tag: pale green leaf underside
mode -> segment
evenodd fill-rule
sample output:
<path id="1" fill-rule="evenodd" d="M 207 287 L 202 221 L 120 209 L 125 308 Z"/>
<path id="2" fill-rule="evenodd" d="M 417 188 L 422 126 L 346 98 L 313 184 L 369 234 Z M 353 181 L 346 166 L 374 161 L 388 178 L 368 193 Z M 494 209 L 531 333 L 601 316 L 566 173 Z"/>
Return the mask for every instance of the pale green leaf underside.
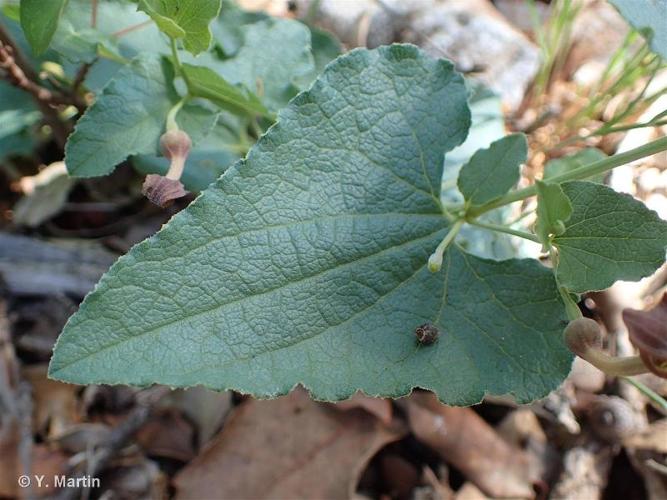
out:
<path id="1" fill-rule="evenodd" d="M 611 0 L 622 15 L 633 27 L 639 30 L 644 30 L 648 29 L 651 31 L 650 44 L 653 51 L 667 59 L 667 1 L 663 0 Z"/>
<path id="2" fill-rule="evenodd" d="M 661 220 L 655 212 L 650 210 L 642 203 L 625 194 L 621 194 L 608 187 L 591 182 L 575 181 L 562 184 L 563 190 L 572 203 L 573 211 L 563 234 L 553 240 L 559 251 L 559 263 L 557 272 L 560 283 L 571 291 L 577 293 L 608 288 L 617 280 L 638 280 L 653 273 L 664 263 L 667 244 L 667 222 Z"/>
<path id="3" fill-rule="evenodd" d="M 64 9 L 68 0 L 21 0 L 20 7 L 20 19 L 22 28 L 26 38 L 35 54 L 41 54 L 47 49 L 56 30 Z"/>
<path id="4" fill-rule="evenodd" d="M 184 48 L 195 55 L 207 50 L 211 43 L 212 37 L 209 25 L 213 19 L 217 17 L 220 10 L 221 0 L 139 0 L 139 9 L 147 13 L 156 23 L 160 29 L 170 37 L 176 39 L 182 39 Z"/>
<path id="5" fill-rule="evenodd" d="M 215 65 L 213 69 L 232 84 L 241 84 L 257 95 L 274 111 L 284 107 L 295 94 L 310 84 L 315 67 L 311 47 L 311 34 L 306 26 L 296 21 L 285 19 L 275 19 L 255 22 L 241 27 L 244 38 L 243 45 L 234 57 Z"/>
<path id="6" fill-rule="evenodd" d="M 181 99 L 172 88 L 173 70 L 168 62 L 154 55 L 144 55 L 137 58 L 128 66 L 121 68 L 94 103 L 78 122 L 66 145 L 65 160 L 69 174 L 78 177 L 88 177 L 105 175 L 113 171 L 116 166 L 130 156 L 137 154 L 157 154 L 159 139 L 164 131 L 166 117 L 171 107 Z M 195 143 L 210 130 L 218 115 L 200 106 L 187 104 L 183 107 L 177 116 L 177 122 L 191 137 Z"/>
<path id="7" fill-rule="evenodd" d="M 521 402 L 537 398 L 555 388 L 568 372 L 571 358 L 559 340 L 564 314 L 551 273 L 533 261 L 487 261 L 466 254 L 455 247 L 447 253 L 441 273 L 427 272 L 426 260 L 447 230 L 438 201 L 443 154 L 464 140 L 470 121 L 463 81 L 448 62 L 429 59 L 414 47 L 404 45 L 351 52 L 331 64 L 310 90 L 299 95 L 279 115 L 277 124 L 253 147 L 246 159 L 233 167 L 155 236 L 140 244 L 113 266 L 67 325 L 55 349 L 49 372 L 53 378 L 79 383 L 167 384 L 174 386 L 204 385 L 216 389 L 231 388 L 264 397 L 282 394 L 302 382 L 317 399 L 345 399 L 358 389 L 374 395 L 400 396 L 419 386 L 435 390 L 443 401 L 458 405 L 478 402 L 485 393 L 514 393 Z M 427 321 L 441 327 L 441 339 L 431 347 L 417 347 L 413 328 Z"/>
<path id="8" fill-rule="evenodd" d="M 476 206 L 484 204 L 505 194 L 518 182 L 520 174 L 520 165 L 526 161 L 527 153 L 527 141 L 523 134 L 518 133 L 509 135 L 491 143 L 488 148 L 478 150 L 461 169 L 458 179 L 458 186 L 467 203 Z"/>

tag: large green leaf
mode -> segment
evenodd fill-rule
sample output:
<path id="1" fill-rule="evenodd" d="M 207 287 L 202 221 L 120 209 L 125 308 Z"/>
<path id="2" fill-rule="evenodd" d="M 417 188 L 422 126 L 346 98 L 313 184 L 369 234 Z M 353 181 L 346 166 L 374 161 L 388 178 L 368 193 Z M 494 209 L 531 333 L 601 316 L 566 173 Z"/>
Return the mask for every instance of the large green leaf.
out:
<path id="1" fill-rule="evenodd" d="M 208 49 L 211 43 L 212 37 L 209 26 L 211 22 L 220 13 L 221 0 L 138 0 L 139 8 L 148 14 L 156 23 L 161 30 L 173 39 L 182 39 L 184 48 L 195 55 Z"/>
<path id="2" fill-rule="evenodd" d="M 565 224 L 566 231 L 552 240 L 559 250 L 559 261 L 557 272 L 560 283 L 572 292 L 579 293 L 608 288 L 618 279 L 637 280 L 652 273 L 664 263 L 667 244 L 667 223 L 642 203 L 625 194 L 621 194 L 608 187 L 590 182 L 575 181 L 562 184 L 562 188 L 571 201 L 573 210 L 570 218 Z"/>
<path id="3" fill-rule="evenodd" d="M 610 0 L 616 7 L 624 18 L 635 28 L 639 30 L 650 30 L 650 43 L 652 50 L 659 54 L 667 60 L 667 1 L 663 0 Z"/>
<path id="4" fill-rule="evenodd" d="M 523 134 L 518 133 L 509 135 L 493 142 L 488 148 L 478 150 L 461 169 L 458 179 L 458 186 L 466 202 L 474 206 L 483 204 L 504 195 L 518 182 L 520 174 L 520 165 L 526 161 L 527 153 L 527 141 Z"/>
<path id="5" fill-rule="evenodd" d="M 122 161 L 133 154 L 155 154 L 158 150 L 159 139 L 164 130 L 166 116 L 170 109 L 180 98 L 172 87 L 173 69 L 169 63 L 157 56 L 147 55 L 136 58 L 130 65 L 119 70 L 95 102 L 78 122 L 66 145 L 66 162 L 69 174 L 79 177 L 88 177 L 108 174 Z M 210 130 L 217 118 L 217 114 L 197 105 L 185 105 L 176 117 L 180 125 L 196 142 Z"/>
<path id="6" fill-rule="evenodd" d="M 372 50 L 355 50 L 333 62 L 309 90 L 296 97 L 249 153 L 154 237 L 142 243 L 115 264 L 69 322 L 56 346 L 49 373 L 54 378 L 79 383 L 167 384 L 175 387 L 201 384 L 214 389 L 233 388 L 262 397 L 284 394 L 301 381 L 316 398 L 335 400 L 348 397 L 359 388 L 373 395 L 400 396 L 417 386 L 434 389 L 442 400 L 455 405 L 477 403 L 485 393 L 514 393 L 521 402 L 543 396 L 558 385 L 569 371 L 571 359 L 560 338 L 564 313 L 551 273 L 533 260 L 490 261 L 471 256 L 452 246 L 440 272 L 431 274 L 425 267 L 428 257 L 448 229 L 438 200 L 444 153 L 464 141 L 470 121 L 463 81 L 449 62 L 429 59 L 413 46 L 399 45 Z M 413 329 L 429 320 L 441 329 L 440 340 L 430 347 L 417 346 Z"/>
<path id="7" fill-rule="evenodd" d="M 25 35 L 33 50 L 37 54 L 41 54 L 47 49 L 58 26 L 59 21 L 68 0 L 21 0 L 20 7 L 20 21 Z"/>

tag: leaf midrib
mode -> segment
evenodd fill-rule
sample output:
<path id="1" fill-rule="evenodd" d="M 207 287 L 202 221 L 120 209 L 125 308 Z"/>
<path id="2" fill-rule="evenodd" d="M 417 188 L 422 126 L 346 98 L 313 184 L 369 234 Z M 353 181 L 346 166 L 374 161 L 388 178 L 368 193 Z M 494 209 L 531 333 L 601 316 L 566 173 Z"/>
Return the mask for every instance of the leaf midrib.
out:
<path id="1" fill-rule="evenodd" d="M 379 251 L 351 261 L 325 269 L 311 275 L 295 280 L 252 295 L 247 295 L 235 300 L 221 304 L 217 304 L 191 315 L 186 318 L 179 318 L 132 335 L 128 338 L 123 338 L 111 344 L 100 348 L 94 352 L 80 357 L 61 366 L 51 374 L 54 376 L 59 372 L 86 359 L 96 356 L 122 344 L 128 342 L 156 333 L 167 327 L 186 321 L 191 321 L 193 319 L 213 311 L 251 299 L 272 293 L 301 283 L 323 275 L 329 272 L 357 264 L 360 262 L 377 257 L 383 253 L 397 250 L 409 245 L 417 243 L 423 240 L 431 239 L 434 235 L 445 230 L 445 221 L 443 218 L 443 226 L 419 238 L 412 239 L 399 244 L 384 248 Z M 141 288 L 137 285 L 124 285 L 118 288 L 130 287 L 131 286 Z M 385 294 L 378 298 L 379 299 L 389 294 Z M 294 339 L 298 342 L 304 339 Z M 289 347 L 290 345 L 281 347 Z"/>

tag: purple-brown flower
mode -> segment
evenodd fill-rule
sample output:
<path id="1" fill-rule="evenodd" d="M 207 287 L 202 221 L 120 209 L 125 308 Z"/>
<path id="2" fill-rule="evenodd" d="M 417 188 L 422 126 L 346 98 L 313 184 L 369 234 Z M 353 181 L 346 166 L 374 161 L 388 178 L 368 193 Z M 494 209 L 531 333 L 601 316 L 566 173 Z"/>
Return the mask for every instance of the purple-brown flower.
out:
<path id="1" fill-rule="evenodd" d="M 638 349 L 640 357 L 649 370 L 663 378 L 667 378 L 667 292 L 659 304 L 650 310 L 644 311 L 629 309 L 623 310 L 623 319 L 628 328 L 630 339 L 633 345 Z"/>

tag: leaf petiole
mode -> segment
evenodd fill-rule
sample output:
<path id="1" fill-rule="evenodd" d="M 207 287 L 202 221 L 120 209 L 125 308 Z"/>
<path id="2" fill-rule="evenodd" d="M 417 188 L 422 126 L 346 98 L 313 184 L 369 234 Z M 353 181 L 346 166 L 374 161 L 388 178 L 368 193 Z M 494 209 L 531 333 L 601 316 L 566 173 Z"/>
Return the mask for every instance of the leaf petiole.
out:
<path id="1" fill-rule="evenodd" d="M 428 260 L 428 269 L 433 273 L 437 272 L 441 269 L 445 251 L 449 245 L 453 242 L 465 221 L 464 219 L 458 219 L 452 226 L 446 235 Z"/>
<path id="2" fill-rule="evenodd" d="M 513 229 L 507 226 L 488 223 L 485 223 L 474 219 L 466 220 L 469 224 L 475 226 L 493 231 L 507 234 L 515 236 L 535 242 L 540 243 L 539 239 L 536 235 L 524 231 L 518 230 Z"/>
<path id="3" fill-rule="evenodd" d="M 173 61 L 177 75 L 183 78 L 187 86 L 189 93 L 192 85 L 185 71 L 183 71 L 182 65 L 179 57 L 176 39 L 170 37 L 170 43 Z"/>
<path id="4" fill-rule="evenodd" d="M 579 180 L 589 178 L 617 167 L 642 158 L 667 150 L 667 137 L 663 137 L 644 145 L 625 152 L 611 156 L 553 177 L 548 180 L 552 183 L 560 183 L 573 180 Z M 472 217 L 476 217 L 491 210 L 528 198 L 537 194 L 537 186 L 534 184 L 531 186 L 511 192 L 504 196 L 488 203 L 472 208 L 468 211 L 468 216 Z"/>

